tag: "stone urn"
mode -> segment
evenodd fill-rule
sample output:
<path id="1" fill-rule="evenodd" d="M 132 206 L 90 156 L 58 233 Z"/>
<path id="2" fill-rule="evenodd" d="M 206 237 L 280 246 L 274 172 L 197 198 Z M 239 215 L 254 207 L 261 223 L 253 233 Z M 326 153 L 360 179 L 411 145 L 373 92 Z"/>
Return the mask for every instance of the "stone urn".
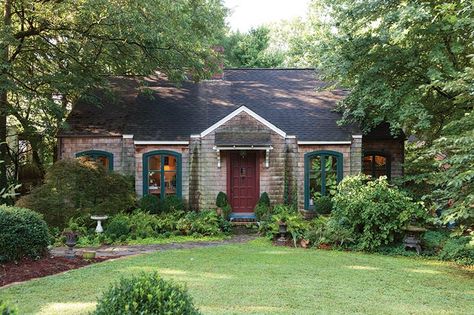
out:
<path id="1" fill-rule="evenodd" d="M 280 221 L 279 224 L 279 230 L 280 236 L 277 240 L 277 244 L 282 246 L 286 245 L 287 241 L 286 235 L 287 233 L 287 226 L 286 222 Z"/>
<path id="2" fill-rule="evenodd" d="M 63 232 L 63 234 L 66 238 L 66 242 L 65 243 L 68 248 L 68 249 L 65 254 L 65 257 L 68 258 L 75 258 L 75 256 L 74 247 L 75 247 L 77 243 L 78 233 L 74 231 L 67 231 Z"/>

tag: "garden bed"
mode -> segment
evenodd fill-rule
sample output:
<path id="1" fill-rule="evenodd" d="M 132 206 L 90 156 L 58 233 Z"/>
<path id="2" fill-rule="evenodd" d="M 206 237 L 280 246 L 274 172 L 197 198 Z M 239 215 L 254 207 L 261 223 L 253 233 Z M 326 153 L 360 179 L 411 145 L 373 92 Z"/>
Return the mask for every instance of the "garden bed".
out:
<path id="1" fill-rule="evenodd" d="M 36 278 L 38 278 L 63 272 L 73 269 L 80 268 L 95 263 L 101 262 L 113 258 L 117 258 L 117 256 L 96 258 L 91 260 L 86 260 L 80 257 L 77 257 L 73 259 L 69 259 L 64 257 L 55 257 L 49 256 L 38 260 L 28 259 L 21 260 L 20 262 L 16 262 L 0 263 L 0 287 L 16 282 L 20 282 Z"/>

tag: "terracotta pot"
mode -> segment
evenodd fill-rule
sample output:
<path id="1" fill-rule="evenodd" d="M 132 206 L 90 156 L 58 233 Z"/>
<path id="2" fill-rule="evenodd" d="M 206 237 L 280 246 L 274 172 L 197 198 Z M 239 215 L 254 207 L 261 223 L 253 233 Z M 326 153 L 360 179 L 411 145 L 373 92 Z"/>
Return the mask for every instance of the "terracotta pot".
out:
<path id="1" fill-rule="evenodd" d="M 308 241 L 310 240 L 302 239 L 300 242 L 300 244 L 302 248 L 306 248 L 308 247 L 310 242 Z"/>

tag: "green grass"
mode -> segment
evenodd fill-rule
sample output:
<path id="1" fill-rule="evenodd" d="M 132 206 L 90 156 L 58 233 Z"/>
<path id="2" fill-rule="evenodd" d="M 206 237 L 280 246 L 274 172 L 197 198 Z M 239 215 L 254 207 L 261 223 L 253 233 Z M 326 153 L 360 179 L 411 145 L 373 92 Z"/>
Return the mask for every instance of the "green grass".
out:
<path id="1" fill-rule="evenodd" d="M 157 237 L 140 239 L 132 240 L 128 240 L 124 242 L 114 242 L 113 245 L 156 245 L 176 243 L 195 242 L 205 242 L 225 240 L 231 237 L 223 234 L 216 236 L 186 236 L 172 235 L 168 237 Z M 80 243 L 76 246 L 79 248 L 86 247 L 100 247 L 103 245 L 98 242 L 90 243 L 84 242 L 86 243 Z M 63 243 L 58 246 L 65 246 Z"/>
<path id="2" fill-rule="evenodd" d="M 166 251 L 105 262 L 63 274 L 30 281 L 23 284 L 0 290 L 0 299 L 6 299 L 17 304 L 21 314 L 82 314 L 94 309 L 95 300 L 109 284 L 121 277 L 144 271 L 158 271 L 163 277 L 186 283 L 197 305 L 204 314 L 354 314 L 471 314 L 474 309 L 474 272 L 441 262 L 418 259 L 335 251 L 310 250 L 273 247 L 266 241 L 260 239 L 248 244 L 230 245 L 216 247 Z"/>

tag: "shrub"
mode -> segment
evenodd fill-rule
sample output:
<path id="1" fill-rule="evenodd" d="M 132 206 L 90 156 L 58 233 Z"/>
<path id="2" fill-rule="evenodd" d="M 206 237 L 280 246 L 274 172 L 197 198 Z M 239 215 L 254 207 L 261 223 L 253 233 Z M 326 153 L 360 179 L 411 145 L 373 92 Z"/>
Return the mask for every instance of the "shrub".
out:
<path id="1" fill-rule="evenodd" d="M 315 200 L 314 204 L 314 208 L 317 213 L 320 214 L 324 215 L 332 213 L 331 212 L 333 207 L 333 203 L 331 197 L 327 196 L 322 196 Z"/>
<path id="2" fill-rule="evenodd" d="M 271 212 L 270 204 L 270 200 L 267 193 L 263 192 L 260 197 L 258 202 L 254 210 L 256 216 L 258 221 L 262 220 L 269 216 Z"/>
<path id="3" fill-rule="evenodd" d="M 447 260 L 454 261 L 459 264 L 466 265 L 474 265 L 474 238 L 467 236 L 463 236 L 461 237 L 457 237 L 447 240 L 443 248 L 439 254 L 439 258 L 443 260 Z"/>
<path id="4" fill-rule="evenodd" d="M 191 212 L 187 213 L 184 217 L 179 220 L 177 224 L 177 228 L 181 233 L 185 235 L 208 236 L 213 236 L 218 235 L 223 232 L 220 227 L 222 224 L 221 222 L 222 218 L 217 215 L 215 211 L 207 210 L 196 212 Z"/>
<path id="5" fill-rule="evenodd" d="M 160 210 L 159 213 L 168 213 L 177 211 L 181 211 L 185 210 L 185 206 L 182 199 L 176 196 L 168 196 L 161 202 L 160 206 Z"/>
<path id="6" fill-rule="evenodd" d="M 16 308 L 12 306 L 11 306 L 5 302 L 0 300 L 0 315 L 14 315 L 18 314 L 18 312 Z"/>
<path id="7" fill-rule="evenodd" d="M 403 235 L 402 228 L 408 224 L 413 218 L 424 220 L 426 214 L 421 205 L 412 201 L 405 193 L 393 187 L 390 187 L 386 179 L 382 177 L 373 181 L 368 181 L 368 177 L 364 175 L 356 175 L 358 176 L 347 177 L 340 183 L 337 190 L 337 194 L 333 197 L 334 207 L 332 214 L 332 220 L 334 220 L 334 224 L 338 225 L 344 233 L 349 233 L 354 239 L 357 249 L 372 251 L 381 246 L 391 244 Z"/>
<path id="8" fill-rule="evenodd" d="M 57 162 L 49 169 L 46 175 L 44 184 L 32 190 L 31 194 L 23 197 L 18 201 L 16 205 L 32 209 L 43 214 L 46 221 L 50 226 L 64 227 L 70 218 L 82 215 L 99 214 L 112 215 L 128 209 L 133 206 L 135 194 L 129 180 L 124 176 L 107 170 L 102 166 L 94 162 L 83 159 L 66 159 Z"/>
<path id="9" fill-rule="evenodd" d="M 128 216 L 124 214 L 118 214 L 112 218 L 106 225 L 105 234 L 113 241 L 125 241 L 128 237 L 131 229 L 130 224 L 130 220 Z"/>
<path id="10" fill-rule="evenodd" d="M 437 254 L 444 246 L 444 245 L 449 238 L 449 234 L 447 232 L 435 231 L 428 231 L 423 234 L 422 239 L 422 244 L 423 252 L 424 254 L 433 255 Z"/>
<path id="11" fill-rule="evenodd" d="M 228 205 L 228 200 L 227 196 L 223 191 L 219 192 L 216 198 L 216 206 L 220 208 L 223 208 Z"/>
<path id="12" fill-rule="evenodd" d="M 138 204 L 140 209 L 147 212 L 154 214 L 158 213 L 159 211 L 160 203 L 160 199 L 156 196 L 151 194 L 147 194 L 140 199 Z"/>
<path id="13" fill-rule="evenodd" d="M 47 223 L 42 219 L 41 215 L 28 209 L 4 206 L 0 206 L 0 261 L 11 261 L 21 259 L 25 257 L 36 258 L 42 256 L 47 253 L 47 250 L 50 240 Z"/>
<path id="14" fill-rule="evenodd" d="M 98 315 L 129 314 L 178 314 L 182 315 L 191 314 L 200 314 L 198 310 L 193 304 L 192 298 L 188 294 L 185 288 L 170 281 L 166 281 L 159 277 L 157 273 L 151 274 L 144 274 L 128 279 L 123 278 L 104 293 L 104 294 L 99 300 L 94 314 Z"/>

